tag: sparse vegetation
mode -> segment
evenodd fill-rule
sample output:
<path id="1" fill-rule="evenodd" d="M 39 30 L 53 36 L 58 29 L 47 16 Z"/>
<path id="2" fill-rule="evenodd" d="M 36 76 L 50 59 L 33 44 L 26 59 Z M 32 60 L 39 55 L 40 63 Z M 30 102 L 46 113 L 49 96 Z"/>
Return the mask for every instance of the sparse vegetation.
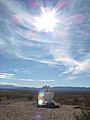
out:
<path id="1" fill-rule="evenodd" d="M 75 119 L 78 120 L 90 120 L 90 111 L 86 110 L 82 110 L 81 113 L 77 114 L 74 114 Z"/>
<path id="2" fill-rule="evenodd" d="M 90 93 L 88 92 L 56 92 L 55 95 L 54 99 L 55 101 L 56 102 L 62 105 L 62 109 L 68 113 L 69 115 L 69 111 L 72 115 L 72 118 L 69 120 L 72 120 L 73 117 L 75 117 L 76 120 L 90 120 Z M 16 109 L 19 106 L 20 111 L 21 111 L 22 107 L 26 107 L 25 108 L 30 114 L 31 115 L 32 115 L 30 110 L 31 108 L 31 107 L 35 110 L 39 109 L 37 108 L 36 107 L 38 91 L 21 90 L 0 90 L 0 105 L 4 107 L 7 107 L 7 111 L 8 110 L 8 106 L 11 107 L 8 105 L 12 104 L 11 105 L 13 104 L 13 106 L 16 110 L 16 114 L 17 114 L 19 118 L 20 117 L 17 113 L 18 113 L 17 109 Z M 56 112 L 56 113 L 61 120 L 61 115 Z M 63 112 L 59 110 L 61 109 L 58 109 L 58 112 Z M 20 114 L 22 114 L 22 117 L 25 115 L 23 114 L 20 112 Z M 28 113 L 24 111 L 25 114 Z M 81 112 L 80 114 L 80 110 L 81 108 Z M 14 114 L 13 110 L 12 113 L 13 114 Z M 74 111 L 71 110 L 72 108 Z M 64 115 L 62 118 L 65 117 Z M 12 103 L 16 103 L 14 104 Z M 18 106 L 16 105 L 18 104 Z M 70 110 L 68 110 L 69 108 Z M 74 116 L 73 115 L 74 112 Z M 20 104 L 20 107 L 19 105 Z M 30 117 L 31 119 L 31 116 Z"/>
<path id="3" fill-rule="evenodd" d="M 81 108 L 85 108 L 84 107 L 86 108 L 87 106 L 89 110 L 90 106 L 90 93 L 88 92 L 57 92 L 59 93 L 55 93 L 55 98 L 54 98 L 56 102 L 59 102 L 60 104 L 64 104 L 78 106 Z"/>
<path id="4" fill-rule="evenodd" d="M 29 101 L 27 100 L 31 101 L 35 99 L 36 99 L 37 95 L 36 91 L 35 93 L 34 91 L 34 95 L 32 91 L 28 91 L 16 90 L 4 90 L 6 91 L 2 90 L 0 92 L 0 102 L 7 100 L 11 100 L 9 99 L 16 100 L 17 99 L 21 101 L 21 100 L 25 100 Z"/>
<path id="5" fill-rule="evenodd" d="M 83 92 L 85 93 L 81 92 L 56 92 L 55 95 L 54 99 L 57 103 L 69 105 L 79 106 L 81 109 L 87 108 L 90 109 L 90 95 L 89 91 L 88 93 Z M 33 91 L 25 90 L 27 91 L 23 90 L 0 90 L 0 102 L 4 100 L 15 99 L 19 99 L 20 101 L 24 99 L 25 100 L 29 101 L 33 100 L 37 100 L 37 95 L 38 91 Z"/>

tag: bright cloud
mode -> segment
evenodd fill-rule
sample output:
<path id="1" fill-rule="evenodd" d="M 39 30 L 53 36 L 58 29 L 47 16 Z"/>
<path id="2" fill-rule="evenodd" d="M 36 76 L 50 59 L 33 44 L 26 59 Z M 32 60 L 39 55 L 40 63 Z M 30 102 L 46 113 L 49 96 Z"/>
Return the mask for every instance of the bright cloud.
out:
<path id="1" fill-rule="evenodd" d="M 22 78 L 18 79 L 20 78 L 16 78 L 19 80 L 17 81 L 21 81 L 32 82 L 54 82 L 56 80 L 38 80 L 25 78 L 24 79 Z"/>
<path id="2" fill-rule="evenodd" d="M 12 79 L 14 76 L 14 74 L 11 74 L 2 72 L 1 74 L 0 72 L 0 79 Z"/>
<path id="3" fill-rule="evenodd" d="M 8 82 L 0 82 L 0 85 L 13 85 L 17 86 L 17 84 L 16 83 Z"/>
<path id="4" fill-rule="evenodd" d="M 74 74 L 79 74 L 81 72 L 86 72 L 90 70 L 90 58 L 86 59 L 82 61 L 78 61 L 74 59 L 67 57 L 63 57 L 61 58 L 57 58 L 56 61 L 58 62 L 62 62 L 66 67 L 66 71 L 63 73 L 69 73 L 70 72 Z"/>
<path id="5" fill-rule="evenodd" d="M 45 82 L 55 82 L 55 80 L 38 80 L 36 81 Z"/>
<path id="6" fill-rule="evenodd" d="M 89 70 L 90 72 L 90 59 L 86 59 L 85 61 L 81 62 L 76 66 L 73 68 L 71 72 L 75 74 L 77 74 L 81 72 L 87 72 L 87 74 Z"/>

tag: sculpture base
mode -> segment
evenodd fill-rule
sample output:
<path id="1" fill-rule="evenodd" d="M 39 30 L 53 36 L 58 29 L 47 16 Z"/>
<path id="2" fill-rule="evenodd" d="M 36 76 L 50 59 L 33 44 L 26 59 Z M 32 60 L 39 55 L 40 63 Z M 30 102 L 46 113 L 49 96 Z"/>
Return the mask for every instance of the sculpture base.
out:
<path id="1" fill-rule="evenodd" d="M 53 103 L 46 103 L 41 105 L 37 105 L 37 107 L 46 108 L 59 108 L 59 105 L 56 104 L 52 102 Z"/>

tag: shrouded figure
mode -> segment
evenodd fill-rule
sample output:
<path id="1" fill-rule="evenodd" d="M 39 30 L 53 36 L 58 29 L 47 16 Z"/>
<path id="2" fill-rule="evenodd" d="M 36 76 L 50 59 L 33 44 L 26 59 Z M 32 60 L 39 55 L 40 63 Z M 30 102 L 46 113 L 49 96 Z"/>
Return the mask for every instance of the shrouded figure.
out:
<path id="1" fill-rule="evenodd" d="M 43 89 L 39 92 L 38 97 L 38 107 L 52 107 L 50 108 L 60 107 L 54 104 L 56 103 L 53 101 L 54 95 L 54 93 L 52 89 L 48 86 L 43 86 Z"/>
<path id="2" fill-rule="evenodd" d="M 45 91 L 45 94 L 44 99 L 47 103 L 51 103 L 53 101 L 54 93 L 53 91 L 47 90 L 49 91 Z"/>

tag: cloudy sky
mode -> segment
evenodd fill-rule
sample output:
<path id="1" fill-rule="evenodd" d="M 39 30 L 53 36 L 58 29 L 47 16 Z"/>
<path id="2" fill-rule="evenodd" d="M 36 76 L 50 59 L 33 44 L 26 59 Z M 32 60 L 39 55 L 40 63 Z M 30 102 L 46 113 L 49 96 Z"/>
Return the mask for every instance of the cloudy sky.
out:
<path id="1" fill-rule="evenodd" d="M 90 87 L 90 0 L 0 0 L 0 85 L 12 85 L 34 87 L 40 87 L 46 84 L 52 86 L 75 86 Z"/>

